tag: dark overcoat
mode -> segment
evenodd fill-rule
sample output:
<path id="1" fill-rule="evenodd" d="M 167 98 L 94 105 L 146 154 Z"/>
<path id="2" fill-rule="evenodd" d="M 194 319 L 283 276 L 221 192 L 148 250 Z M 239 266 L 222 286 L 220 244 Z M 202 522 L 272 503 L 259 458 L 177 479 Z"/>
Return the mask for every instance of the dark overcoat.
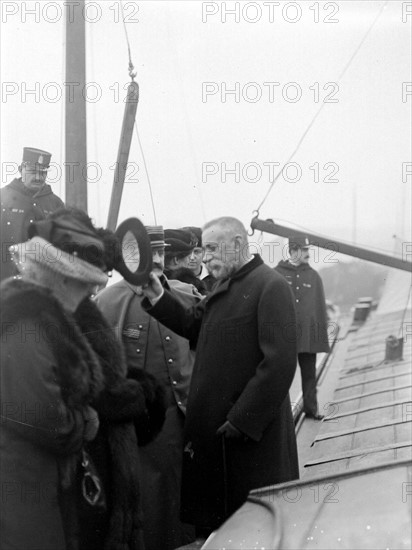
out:
<path id="1" fill-rule="evenodd" d="M 329 351 L 328 326 L 325 298 L 322 280 L 318 273 L 308 264 L 302 264 L 295 266 L 288 261 L 282 261 L 274 268 L 285 277 L 293 292 L 294 296 L 297 321 L 298 353 L 320 353 Z"/>
<path id="2" fill-rule="evenodd" d="M 2 248 L 1 253 L 0 272 L 1 280 L 14 275 L 18 274 L 17 270 L 11 258 L 8 248 L 12 245 L 18 243 L 25 242 L 28 238 L 27 233 L 28 227 L 31 222 L 43 219 L 53 212 L 60 208 L 64 207 L 62 200 L 52 192 L 50 185 L 46 184 L 38 191 L 34 194 L 25 186 L 20 178 L 17 178 L 0 190 L 0 199 L 1 205 L 0 209 L 1 227 L 1 244 Z"/>
<path id="3" fill-rule="evenodd" d="M 251 489 L 298 478 L 298 463 L 295 433 L 288 392 L 294 376 L 296 365 L 296 323 L 292 295 L 285 279 L 264 264 L 258 255 L 229 278 L 219 282 L 210 295 L 197 306 L 186 310 L 167 291 L 152 308 L 146 298 L 143 303 L 149 312 L 173 330 L 197 343 L 196 358 L 188 402 L 183 465 L 182 516 L 184 520 L 206 529 L 214 529 L 243 503 Z M 216 431 L 227 419 L 245 435 L 241 439 L 229 440 L 216 436 Z"/>
<path id="4" fill-rule="evenodd" d="M 179 514 L 183 442 L 183 428 L 190 382 L 194 361 L 194 352 L 190 349 L 189 342 L 155 320 L 141 307 L 142 295 L 141 288 L 133 286 L 123 280 L 99 292 L 95 300 L 118 338 L 123 343 L 129 369 L 152 374 L 165 388 L 167 405 L 166 420 L 158 437 L 152 442 L 140 448 L 142 502 L 144 518 L 143 525 L 146 550 L 171 550 L 187 542 Z M 192 305 L 200 300 L 193 286 L 177 280 L 169 280 L 163 278 L 163 282 L 185 306 Z"/>

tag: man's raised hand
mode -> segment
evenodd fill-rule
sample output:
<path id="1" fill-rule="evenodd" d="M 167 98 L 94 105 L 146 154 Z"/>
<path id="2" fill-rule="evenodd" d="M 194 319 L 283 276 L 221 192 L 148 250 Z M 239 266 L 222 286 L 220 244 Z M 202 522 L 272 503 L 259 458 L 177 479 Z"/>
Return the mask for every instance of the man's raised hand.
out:
<path id="1" fill-rule="evenodd" d="M 160 280 L 157 275 L 152 271 L 149 275 L 149 282 L 145 285 L 143 285 L 142 290 L 144 295 L 149 299 L 151 303 L 156 302 L 162 295 L 164 291 Z"/>

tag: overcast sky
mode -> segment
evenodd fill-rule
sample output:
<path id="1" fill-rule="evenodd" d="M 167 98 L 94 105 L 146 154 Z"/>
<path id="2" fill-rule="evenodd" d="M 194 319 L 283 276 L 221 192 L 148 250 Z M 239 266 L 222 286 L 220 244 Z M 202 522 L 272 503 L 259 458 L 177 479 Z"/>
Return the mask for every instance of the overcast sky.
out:
<path id="1" fill-rule="evenodd" d="M 158 223 L 168 227 L 201 224 L 219 215 L 235 215 L 248 225 L 278 171 L 289 158 L 319 107 L 324 106 L 300 147 L 261 208 L 259 217 L 281 220 L 330 236 L 392 251 L 395 233 L 402 241 L 411 241 L 410 203 L 411 199 L 411 110 L 412 101 L 411 52 L 412 3 L 371 1 L 309 2 L 123 1 L 124 13 L 140 90 L 137 123 L 152 187 Z M 19 163 L 24 145 L 50 150 L 57 165 L 64 163 L 64 15 L 68 13 L 67 2 L 2 1 L 1 51 L 2 101 L 2 186 L 12 180 L 13 163 Z M 87 2 L 87 82 L 94 83 L 87 88 L 88 158 L 90 165 L 89 212 L 99 225 L 106 223 L 115 163 L 124 109 L 124 85 L 129 81 L 127 47 L 119 1 Z M 147 225 L 155 222 L 139 144 L 134 134 L 129 161 L 130 169 L 124 190 L 119 220 L 136 215 Z M 53 190 L 64 199 L 64 181 L 56 177 L 57 169 L 49 173 Z M 340 81 L 338 79 L 379 13 L 378 19 Z"/>

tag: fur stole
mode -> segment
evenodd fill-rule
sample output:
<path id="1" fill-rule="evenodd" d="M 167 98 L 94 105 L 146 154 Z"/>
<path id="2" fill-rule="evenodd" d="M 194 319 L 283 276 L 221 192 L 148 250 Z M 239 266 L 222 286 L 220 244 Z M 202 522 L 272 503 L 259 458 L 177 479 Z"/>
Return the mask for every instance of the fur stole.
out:
<path id="1" fill-rule="evenodd" d="M 108 485 L 107 492 L 110 496 L 110 517 L 106 519 L 108 526 L 104 546 L 104 550 L 139 550 L 143 547 L 142 514 L 140 503 L 138 440 L 139 432 L 142 428 L 147 441 L 151 440 L 162 427 L 165 416 L 165 404 L 164 391 L 149 373 L 128 373 L 123 349 L 95 303 L 88 299 L 81 303 L 75 315 L 83 333 L 89 340 L 102 365 L 105 381 L 105 388 L 92 404 L 99 414 L 101 425 L 97 439 L 89 444 L 89 450 L 98 468 L 105 470 L 102 474 Z M 94 548 L 93 543 L 95 537 L 88 530 L 87 520 L 81 528 L 88 550 Z"/>
<path id="2" fill-rule="evenodd" d="M 166 405 L 164 388 L 159 383 L 154 376 L 140 369 L 128 369 L 122 345 L 117 340 L 111 328 L 94 302 L 88 299 L 82 302 L 76 312 L 75 317 L 83 333 L 88 339 L 98 357 L 102 366 L 105 382 L 105 388 L 93 403 L 93 407 L 97 410 L 101 419 L 112 422 L 129 421 L 134 422 L 139 445 L 144 445 L 148 443 L 160 432 L 165 419 Z"/>
<path id="3" fill-rule="evenodd" d="M 102 369 L 98 358 L 87 338 L 83 335 L 71 313 L 66 312 L 48 288 L 20 279 L 8 279 L 0 285 L 1 301 L 1 329 L 2 335 L 8 331 L 21 329 L 25 319 L 34 319 L 37 324 L 40 336 L 50 344 L 56 358 L 56 375 L 62 394 L 63 399 L 69 408 L 78 409 L 82 408 L 96 398 L 103 388 L 104 383 Z"/>

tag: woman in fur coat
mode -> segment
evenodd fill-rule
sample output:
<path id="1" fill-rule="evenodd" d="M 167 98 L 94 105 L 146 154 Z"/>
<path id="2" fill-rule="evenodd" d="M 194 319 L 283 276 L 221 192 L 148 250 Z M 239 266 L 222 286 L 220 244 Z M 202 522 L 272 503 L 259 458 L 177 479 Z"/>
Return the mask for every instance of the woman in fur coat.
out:
<path id="1" fill-rule="evenodd" d="M 101 514 L 96 514 L 89 509 L 84 510 L 80 521 L 80 530 L 81 550 L 140 550 L 144 548 L 142 534 L 142 512 L 140 504 L 138 442 L 141 446 L 152 440 L 162 427 L 165 416 L 164 391 L 150 374 L 138 369 L 128 371 L 122 350 L 113 333 L 97 307 L 90 299 L 82 302 L 75 315 L 77 321 L 83 333 L 87 335 L 93 349 L 98 355 L 103 371 L 105 388 L 92 403 L 99 415 L 100 425 L 97 437 L 86 445 L 86 449 L 89 453 L 104 483 L 108 500 L 108 510 Z"/>
<path id="2" fill-rule="evenodd" d="M 144 432 L 139 438 L 150 439 L 163 422 L 162 393 L 153 379 L 128 378 L 122 352 L 101 315 L 88 298 L 95 286 L 106 283 L 104 244 L 86 215 L 64 210 L 53 219 L 35 223 L 30 241 L 12 247 L 22 279 L 7 279 L 1 285 L 1 403 L 2 434 L 0 444 L 0 459 L 2 482 L 1 549 L 6 550 L 17 548 L 28 550 L 83 550 L 95 548 L 110 550 L 142 550 L 141 513 L 139 506 L 137 427 Z M 107 502 L 106 510 L 96 516 L 87 515 L 79 485 L 81 450 L 88 450 L 102 478 Z"/>

